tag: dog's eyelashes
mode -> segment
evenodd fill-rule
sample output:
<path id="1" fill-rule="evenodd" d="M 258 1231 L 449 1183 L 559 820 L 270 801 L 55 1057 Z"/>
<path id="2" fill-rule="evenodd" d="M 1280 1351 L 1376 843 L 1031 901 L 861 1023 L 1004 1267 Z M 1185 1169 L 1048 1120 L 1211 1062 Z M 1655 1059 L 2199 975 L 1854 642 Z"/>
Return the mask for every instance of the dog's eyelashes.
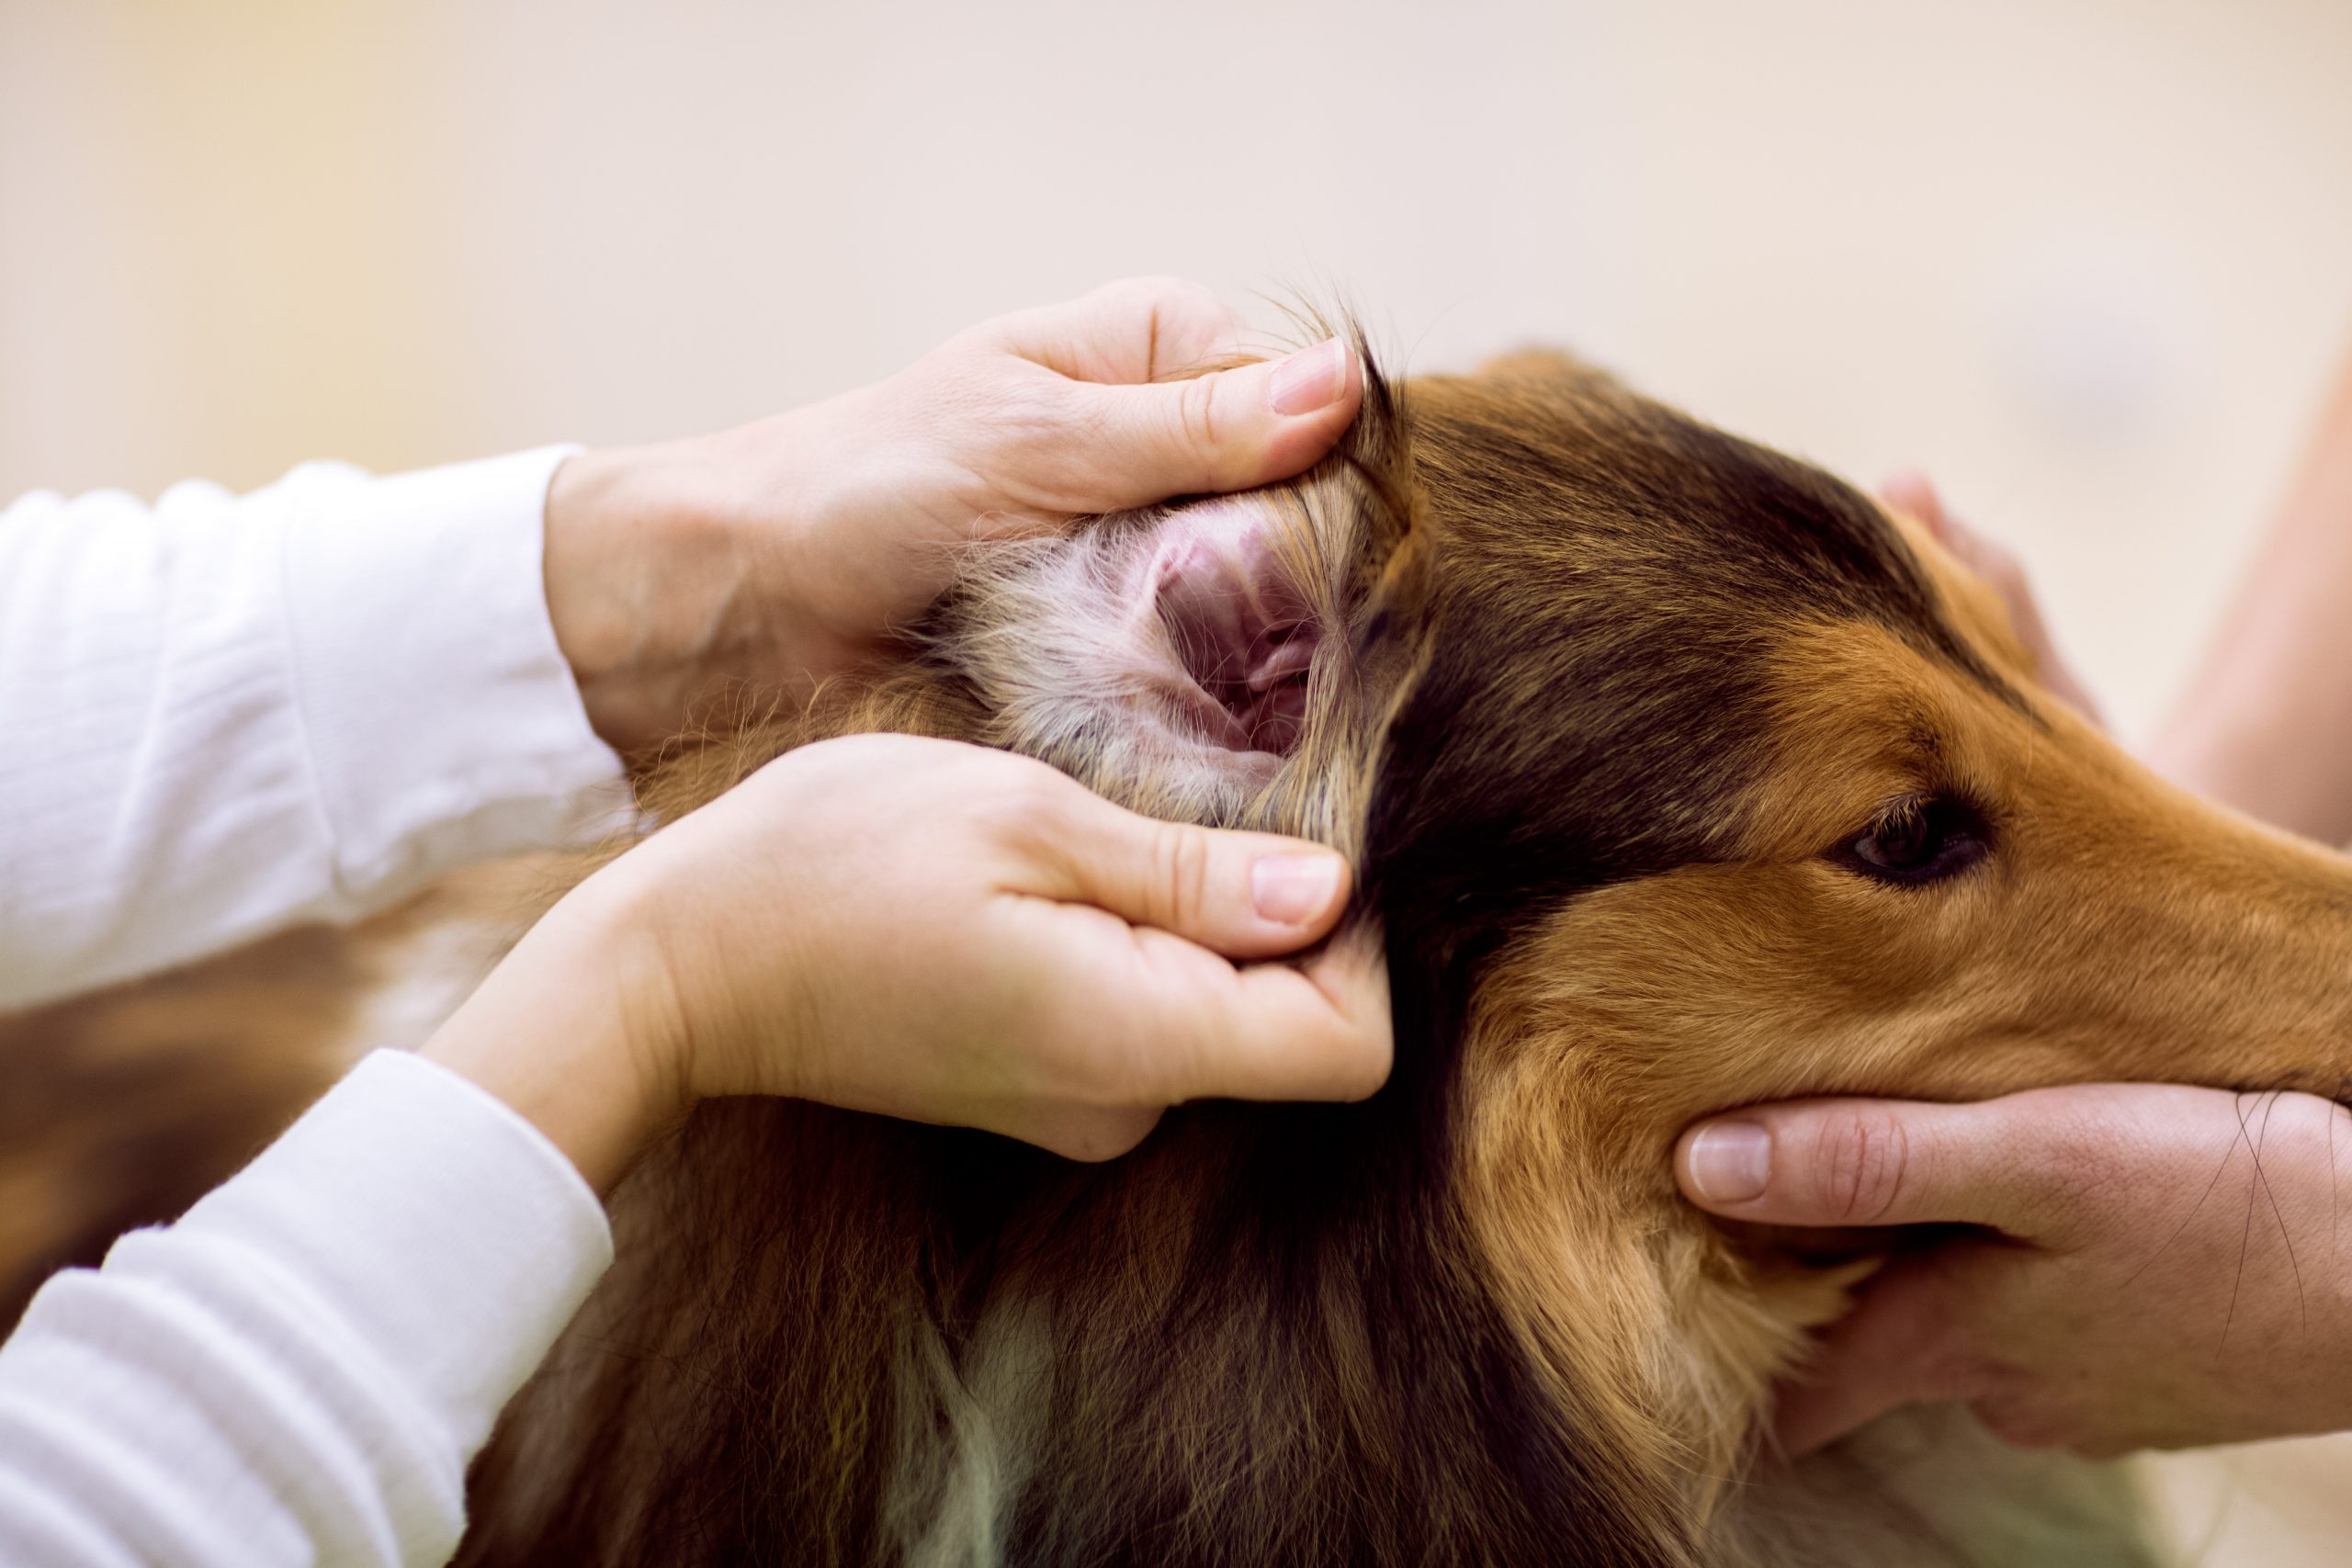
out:
<path id="1" fill-rule="evenodd" d="M 1938 881 L 1959 874 L 1983 860 L 1990 849 L 1990 833 L 1983 816 L 1961 801 L 1936 796 L 1912 795 L 1890 804 L 1865 829 L 1830 851 L 1830 858 L 1852 871 L 1883 883 L 1910 886 Z"/>

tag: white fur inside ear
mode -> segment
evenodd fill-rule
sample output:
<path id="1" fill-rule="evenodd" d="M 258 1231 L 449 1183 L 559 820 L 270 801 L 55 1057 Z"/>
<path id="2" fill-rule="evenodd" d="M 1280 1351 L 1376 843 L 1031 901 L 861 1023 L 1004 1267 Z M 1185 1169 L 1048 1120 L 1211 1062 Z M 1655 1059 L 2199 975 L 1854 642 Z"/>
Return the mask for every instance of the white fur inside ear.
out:
<path id="1" fill-rule="evenodd" d="M 967 577 L 967 615 L 944 643 L 995 718 L 990 741 L 1051 761 L 1140 809 L 1206 822 L 1230 820 L 1276 777 L 1304 734 L 1318 650 L 1330 639 L 1308 593 L 1290 581 L 1274 536 L 1283 521 L 1273 497 L 1263 494 L 1107 518 L 1077 536 L 992 547 L 974 557 Z"/>

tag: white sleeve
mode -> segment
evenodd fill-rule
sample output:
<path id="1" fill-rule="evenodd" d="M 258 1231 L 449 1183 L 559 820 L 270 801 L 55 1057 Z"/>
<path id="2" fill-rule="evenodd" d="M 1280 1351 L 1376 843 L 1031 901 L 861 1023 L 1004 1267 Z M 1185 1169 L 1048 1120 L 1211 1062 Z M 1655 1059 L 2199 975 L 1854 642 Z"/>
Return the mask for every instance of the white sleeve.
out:
<path id="1" fill-rule="evenodd" d="M 0 1563 L 61 1568 L 229 1568 L 443 1563 L 463 1530 L 464 1472 L 502 1407 L 548 1350 L 611 1258 L 610 1235 L 600 1204 L 565 1157 L 509 1108 L 464 1078 L 404 1052 L 372 1055 L 274 1145 L 169 1228 L 132 1233 L 115 1246 L 101 1269 L 62 1272 L 43 1287 L 0 1352 Z"/>
<path id="2" fill-rule="evenodd" d="M 592 840 L 627 821 L 619 761 L 593 732 L 551 627 L 543 588 L 544 496 L 566 448 L 381 479 L 342 465 L 310 465 L 244 498 L 202 484 L 175 486 L 151 509 L 122 494 L 29 495 L 0 513 L 0 1011 L 166 967 L 306 919 L 347 919 L 391 902 L 440 874 L 475 861 Z"/>

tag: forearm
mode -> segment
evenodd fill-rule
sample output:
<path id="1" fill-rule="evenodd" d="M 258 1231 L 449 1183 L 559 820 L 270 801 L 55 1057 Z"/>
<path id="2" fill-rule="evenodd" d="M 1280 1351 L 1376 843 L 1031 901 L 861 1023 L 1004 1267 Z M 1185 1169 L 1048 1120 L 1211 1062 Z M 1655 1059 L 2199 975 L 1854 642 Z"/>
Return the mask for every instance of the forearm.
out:
<path id="1" fill-rule="evenodd" d="M 2256 564 L 2226 619 L 2219 641 L 2152 749 L 2154 765 L 2177 781 L 2267 820 L 2331 842 L 2352 840 L 2352 360 L 2347 362 Z"/>
<path id="2" fill-rule="evenodd" d="M 627 803 L 615 758 L 590 730 L 548 624 L 540 582 L 541 520 L 548 475 L 561 454 L 552 450 L 381 479 L 342 466 L 311 465 L 250 496 L 181 485 L 151 509 L 121 495 L 27 497 L 0 520 L 0 1010 L 198 958 L 299 919 L 356 916 L 459 864 L 602 836 Z"/>

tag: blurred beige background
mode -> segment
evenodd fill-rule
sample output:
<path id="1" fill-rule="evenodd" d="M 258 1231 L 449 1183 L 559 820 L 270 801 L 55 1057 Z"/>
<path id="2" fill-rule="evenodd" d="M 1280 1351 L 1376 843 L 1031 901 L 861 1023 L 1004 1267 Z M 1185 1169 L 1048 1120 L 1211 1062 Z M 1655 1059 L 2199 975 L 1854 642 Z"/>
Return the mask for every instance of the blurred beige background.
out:
<path id="1" fill-rule="evenodd" d="M 973 319 L 1137 271 L 1186 272 L 1228 290 L 1329 288 L 1360 305 L 1400 365 L 1451 367 L 1528 338 L 1572 344 L 1703 412 L 1865 478 L 1915 460 L 2035 566 L 2056 623 L 2129 734 L 2145 733 L 2228 590 L 2335 348 L 2352 335 L 2352 6 L 2342 0 L 1565 3 L 824 6 L 704 0 L 628 6 L 549 0 L 0 1 L 0 491 L 115 485 L 148 491 L 191 473 L 252 486 L 307 456 L 399 468 L 565 437 L 592 442 L 677 433 L 815 397 L 885 372 Z"/>
<path id="2" fill-rule="evenodd" d="M 2130 737 L 2146 733 L 2219 611 L 2352 321 L 2352 5 L 2341 0 L 1995 0 L 1964 5 L 1634 0 L 894 6 L 485 0 L 172 4 L 163 0 L 0 0 L 0 498 L 34 486 L 156 488 L 195 473 L 249 487 L 311 456 L 397 468 L 559 439 L 644 438 L 743 418 L 879 376 L 979 316 L 1143 270 L 1187 273 L 1224 288 L 1332 290 L 1362 308 L 1396 366 L 1446 368 L 1532 338 L 1577 345 L 1667 397 L 1865 479 L 1915 461 L 2034 567 L 2059 631 Z M 2352 1504 L 2331 1490 L 2209 1492 L 2180 1482 L 2198 1527 L 2219 1515 L 2223 1561 L 2342 1561 Z"/>

